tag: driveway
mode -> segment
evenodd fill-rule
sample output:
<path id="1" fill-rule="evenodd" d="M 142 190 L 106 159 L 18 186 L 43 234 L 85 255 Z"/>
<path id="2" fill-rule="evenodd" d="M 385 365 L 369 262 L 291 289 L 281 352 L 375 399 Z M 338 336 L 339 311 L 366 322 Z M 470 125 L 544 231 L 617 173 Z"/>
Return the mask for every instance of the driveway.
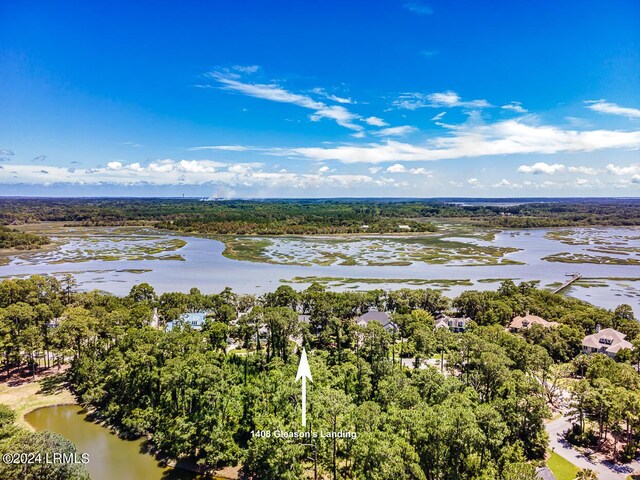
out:
<path id="1" fill-rule="evenodd" d="M 584 469 L 590 469 L 597 472 L 599 480 L 625 480 L 627 476 L 640 471 L 640 464 L 637 460 L 628 464 L 619 465 L 608 462 L 595 463 L 591 460 L 573 448 L 563 437 L 564 432 L 570 429 L 571 423 L 563 416 L 546 424 L 546 428 L 549 438 L 549 446 L 553 451 L 578 467 Z"/>

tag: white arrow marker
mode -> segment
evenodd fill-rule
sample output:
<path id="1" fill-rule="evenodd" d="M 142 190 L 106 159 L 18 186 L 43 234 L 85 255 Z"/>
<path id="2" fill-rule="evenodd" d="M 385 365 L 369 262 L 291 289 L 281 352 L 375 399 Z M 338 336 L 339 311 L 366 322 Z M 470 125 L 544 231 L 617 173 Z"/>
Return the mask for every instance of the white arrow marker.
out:
<path id="1" fill-rule="evenodd" d="M 312 380 L 312 376 L 310 370 L 309 364 L 307 358 L 306 350 L 303 347 L 303 349 L 295 381 L 302 379 L 302 426 L 305 427 L 306 425 L 306 380 L 308 377 L 311 382 Z"/>

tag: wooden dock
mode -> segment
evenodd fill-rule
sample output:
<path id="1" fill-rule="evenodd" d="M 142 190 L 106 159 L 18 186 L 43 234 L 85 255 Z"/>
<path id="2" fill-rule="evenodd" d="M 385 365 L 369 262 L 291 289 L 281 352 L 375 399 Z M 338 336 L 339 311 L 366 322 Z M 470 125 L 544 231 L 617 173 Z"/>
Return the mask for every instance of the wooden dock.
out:
<path id="1" fill-rule="evenodd" d="M 560 292 L 568 287 L 575 282 L 579 280 L 583 276 L 579 273 L 574 273 L 572 274 L 567 274 L 567 276 L 571 276 L 571 278 L 559 287 L 554 290 L 553 291 L 554 294 Z"/>

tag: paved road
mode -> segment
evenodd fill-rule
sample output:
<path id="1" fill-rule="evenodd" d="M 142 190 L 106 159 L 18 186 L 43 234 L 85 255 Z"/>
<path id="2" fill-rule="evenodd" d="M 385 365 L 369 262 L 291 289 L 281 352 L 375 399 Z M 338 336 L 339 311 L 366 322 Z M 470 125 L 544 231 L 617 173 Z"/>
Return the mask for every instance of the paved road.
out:
<path id="1" fill-rule="evenodd" d="M 564 416 L 550 422 L 546 426 L 546 430 L 549 436 L 549 446 L 553 451 L 580 468 L 587 468 L 597 472 L 599 480 L 625 480 L 627 476 L 635 472 L 640 472 L 640 462 L 636 461 L 629 464 L 619 465 L 614 465 L 608 462 L 599 463 L 595 463 L 574 449 L 563 437 L 563 433 L 570 428 L 570 423 Z"/>

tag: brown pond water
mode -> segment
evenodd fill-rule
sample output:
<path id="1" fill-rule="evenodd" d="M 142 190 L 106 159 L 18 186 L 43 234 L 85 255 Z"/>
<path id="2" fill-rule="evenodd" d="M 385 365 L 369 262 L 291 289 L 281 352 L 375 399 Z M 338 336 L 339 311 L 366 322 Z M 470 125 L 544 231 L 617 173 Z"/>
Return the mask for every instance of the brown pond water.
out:
<path id="1" fill-rule="evenodd" d="M 201 480 L 203 477 L 181 469 L 174 469 L 163 466 L 152 456 L 143 452 L 144 439 L 132 440 L 125 440 L 120 438 L 107 428 L 88 420 L 84 411 L 78 405 L 62 405 L 37 409 L 25 415 L 25 419 L 36 431 L 47 430 L 61 434 L 75 444 L 79 453 L 89 453 L 90 461 L 86 466 L 93 480 Z"/>

